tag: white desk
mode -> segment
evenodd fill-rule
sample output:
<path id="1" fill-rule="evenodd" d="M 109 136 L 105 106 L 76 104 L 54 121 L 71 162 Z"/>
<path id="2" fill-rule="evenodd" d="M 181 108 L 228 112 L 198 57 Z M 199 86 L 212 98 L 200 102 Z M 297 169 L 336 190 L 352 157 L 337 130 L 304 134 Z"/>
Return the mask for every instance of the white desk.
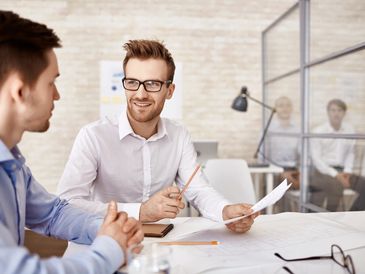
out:
<path id="1" fill-rule="evenodd" d="M 261 199 L 260 198 L 260 189 L 259 187 L 260 183 L 260 179 L 259 175 L 264 173 L 265 177 L 265 184 L 266 194 L 270 193 L 273 190 L 274 174 L 279 174 L 283 172 L 284 171 L 282 167 L 276 166 L 271 164 L 267 167 L 249 167 L 250 172 L 253 176 L 253 179 L 255 190 L 257 200 Z M 268 214 L 272 214 L 273 210 L 272 206 L 271 206 L 266 209 L 266 213 Z"/>
<path id="2" fill-rule="evenodd" d="M 262 215 L 257 218 L 253 227 L 248 233 L 242 234 L 231 233 L 223 227 L 208 231 L 206 230 L 212 226 L 211 222 L 203 218 L 178 218 L 172 221 L 176 227 L 162 240 L 173 240 L 178 239 L 181 232 L 203 230 L 205 231 L 193 234 L 190 238 L 199 237 L 203 240 L 211 234 L 215 233 L 215 237 L 209 240 L 218 240 L 222 243 L 217 246 L 172 246 L 173 254 L 171 262 L 172 267 L 171 274 L 218 273 L 248 273 L 252 274 L 259 273 L 287 273 L 282 267 L 287 265 L 295 274 L 313 273 L 334 274 L 347 272 L 341 267 L 331 260 L 320 260 L 286 263 L 274 256 L 274 252 L 278 252 L 284 256 L 294 258 L 318 255 L 328 255 L 330 251 L 330 245 L 336 243 L 345 250 L 345 254 L 351 255 L 355 265 L 356 273 L 365 273 L 365 211 L 360 212 L 316 213 L 287 213 L 268 215 Z M 88 247 L 71 243 L 64 256 L 69 256 Z M 160 241 L 162 239 L 145 238 L 144 243 Z M 231 252 L 219 254 L 228 250 Z"/>

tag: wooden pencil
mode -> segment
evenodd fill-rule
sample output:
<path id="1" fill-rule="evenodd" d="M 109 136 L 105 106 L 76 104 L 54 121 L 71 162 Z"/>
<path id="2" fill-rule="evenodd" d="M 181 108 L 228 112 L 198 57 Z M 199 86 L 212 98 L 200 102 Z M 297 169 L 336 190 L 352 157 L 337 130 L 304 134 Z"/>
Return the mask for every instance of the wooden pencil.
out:
<path id="1" fill-rule="evenodd" d="M 200 165 L 198 164 L 194 171 L 187 182 L 184 187 L 181 191 L 177 199 L 179 200 L 183 197 L 182 196 L 188 187 L 194 177 L 200 168 Z"/>

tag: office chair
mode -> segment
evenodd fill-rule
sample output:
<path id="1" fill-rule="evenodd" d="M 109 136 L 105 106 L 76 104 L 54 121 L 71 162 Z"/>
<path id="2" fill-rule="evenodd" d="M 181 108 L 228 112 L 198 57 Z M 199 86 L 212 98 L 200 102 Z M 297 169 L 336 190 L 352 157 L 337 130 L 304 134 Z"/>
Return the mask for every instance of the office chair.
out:
<path id="1" fill-rule="evenodd" d="M 233 203 L 244 203 L 255 204 L 256 198 L 252 181 L 251 175 L 248 168 L 246 160 L 240 159 L 209 159 L 206 163 L 205 167 L 203 171 L 211 185 L 220 193 L 227 199 Z"/>

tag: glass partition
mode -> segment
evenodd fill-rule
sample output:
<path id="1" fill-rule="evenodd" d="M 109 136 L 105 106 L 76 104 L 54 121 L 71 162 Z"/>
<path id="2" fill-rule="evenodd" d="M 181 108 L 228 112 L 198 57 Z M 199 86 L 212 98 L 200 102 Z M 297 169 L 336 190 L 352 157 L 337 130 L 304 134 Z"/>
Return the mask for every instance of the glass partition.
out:
<path id="1" fill-rule="evenodd" d="M 365 133 L 365 124 L 363 118 L 365 115 L 365 49 L 318 65 L 311 68 L 310 73 L 309 87 L 310 91 L 310 127 L 311 131 L 317 126 L 329 121 L 327 106 L 330 100 L 337 99 L 343 101 L 346 105 L 346 110 L 343 119 L 343 124 L 351 124 L 354 128 L 354 132 L 359 133 Z"/>
<path id="2" fill-rule="evenodd" d="M 265 141 L 264 158 L 272 164 L 284 167 L 285 172 L 279 175 L 279 180 L 286 176 L 293 181 L 299 179 L 300 190 L 291 189 L 287 196 L 290 205 L 294 199 L 299 206 L 295 209 L 305 212 L 312 211 L 365 210 L 365 159 L 364 155 L 365 139 L 365 124 L 363 120 L 365 109 L 365 2 L 361 0 L 344 1 L 334 0 L 300 0 L 263 31 L 263 97 L 266 104 L 275 106 L 279 98 L 286 97 L 290 101 L 292 109 L 290 115 L 296 126 L 289 130 L 282 127 L 273 121 Z M 297 178 L 284 173 L 294 169 Z M 269 118 L 269 112 L 264 110 L 264 123 Z M 285 205 L 278 210 L 289 210 Z M 279 111 L 282 106 L 277 105 Z"/>
<path id="3" fill-rule="evenodd" d="M 279 22 L 279 23 L 269 30 L 268 30 L 265 36 L 266 44 L 266 60 L 267 64 L 266 69 L 267 79 L 271 79 L 294 69 L 298 69 L 299 64 L 299 10 L 297 6 Z"/>
<path id="4" fill-rule="evenodd" d="M 335 211 L 358 210 L 364 210 L 365 192 L 364 193 L 365 179 L 363 174 L 364 164 L 364 140 L 360 140 L 349 138 L 337 138 L 335 135 L 331 138 L 310 138 L 310 155 L 308 199 L 308 204 L 318 207 L 318 211 Z"/>
<path id="5" fill-rule="evenodd" d="M 310 2 L 310 32 L 311 36 L 310 43 L 310 54 L 311 60 L 317 59 L 335 52 L 349 47 L 364 41 L 365 33 L 365 1 L 359 0 L 349 0 L 345 1 L 341 0 L 314 0 Z"/>
<path id="6" fill-rule="evenodd" d="M 300 76 L 298 72 L 294 74 L 274 82 L 269 83 L 266 87 L 266 101 L 268 105 L 275 107 L 277 111 L 275 114 L 274 119 L 285 119 L 290 118 L 296 124 L 298 129 L 297 133 L 299 133 L 300 123 L 301 104 L 300 97 Z M 268 111 L 264 117 L 268 117 Z M 285 117 L 289 115 L 291 117 Z"/>

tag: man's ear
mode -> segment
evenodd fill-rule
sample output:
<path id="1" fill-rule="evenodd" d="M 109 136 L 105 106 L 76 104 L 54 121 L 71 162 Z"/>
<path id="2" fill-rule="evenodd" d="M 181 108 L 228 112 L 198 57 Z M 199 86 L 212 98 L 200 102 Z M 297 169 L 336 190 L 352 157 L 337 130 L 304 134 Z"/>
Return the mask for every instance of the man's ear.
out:
<path id="1" fill-rule="evenodd" d="M 7 79 L 4 84 L 3 86 L 4 90 L 8 90 L 7 91 L 10 96 L 13 102 L 24 103 L 28 98 L 30 94 L 30 90 L 27 84 L 26 86 L 24 82 L 18 73 L 12 73 Z"/>
<path id="2" fill-rule="evenodd" d="M 168 93 L 167 91 L 166 99 L 171 99 L 175 90 L 175 84 L 171 83 L 168 88 Z"/>

